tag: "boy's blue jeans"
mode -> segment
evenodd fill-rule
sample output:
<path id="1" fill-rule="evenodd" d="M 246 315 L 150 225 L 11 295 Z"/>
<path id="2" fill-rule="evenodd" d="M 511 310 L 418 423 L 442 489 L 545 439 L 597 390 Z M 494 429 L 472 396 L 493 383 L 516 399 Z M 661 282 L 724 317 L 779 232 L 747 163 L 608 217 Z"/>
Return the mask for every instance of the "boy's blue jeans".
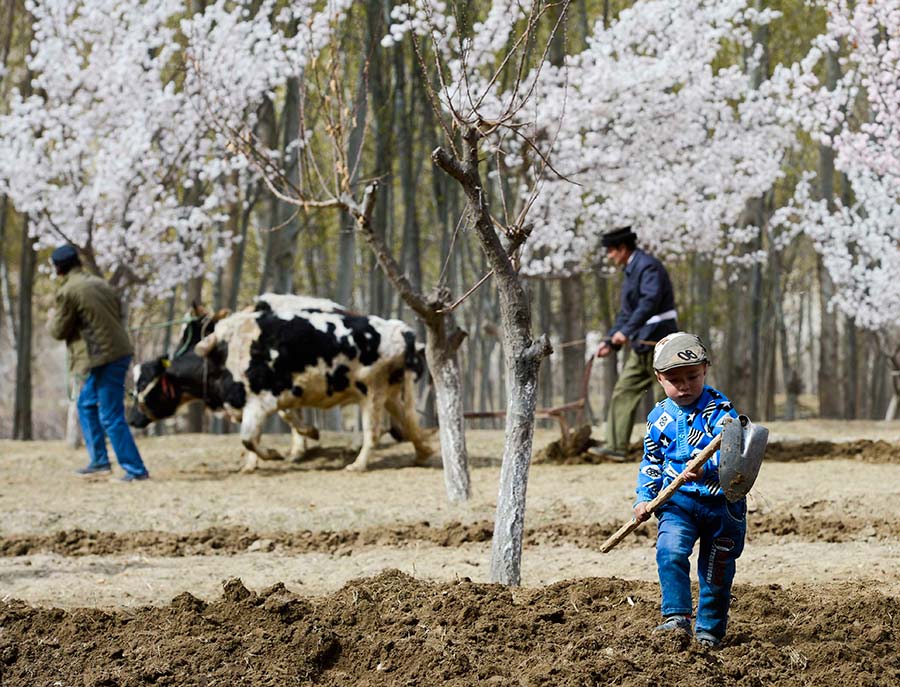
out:
<path id="1" fill-rule="evenodd" d="M 673 497 L 657 510 L 658 522 L 657 561 L 662 597 L 662 612 L 663 616 L 692 614 L 692 606 L 689 557 L 698 538 L 700 542 L 698 565 L 699 597 L 696 618 L 696 631 L 705 631 L 720 639 L 725 636 L 736 560 L 743 551 L 746 532 L 746 500 L 730 503 L 723 497 L 698 497 L 677 491 Z"/>
<path id="2" fill-rule="evenodd" d="M 110 440 L 120 466 L 129 474 L 142 477 L 147 472 L 128 425 L 125 419 L 124 406 L 125 379 L 131 356 L 126 356 L 109 363 L 92 368 L 82 387 L 77 403 L 80 422 L 90 461 L 88 466 L 97 468 L 108 467 L 110 462 L 106 446 L 106 437 Z"/>

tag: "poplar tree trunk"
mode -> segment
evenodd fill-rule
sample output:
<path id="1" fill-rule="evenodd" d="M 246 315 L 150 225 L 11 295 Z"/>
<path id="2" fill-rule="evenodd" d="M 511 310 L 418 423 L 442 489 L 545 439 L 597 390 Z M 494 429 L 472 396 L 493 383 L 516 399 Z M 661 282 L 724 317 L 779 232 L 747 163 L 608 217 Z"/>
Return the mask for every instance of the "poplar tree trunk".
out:
<path id="1" fill-rule="evenodd" d="M 273 231 L 266 230 L 278 225 L 278 199 L 273 195 L 269 195 L 261 210 L 260 214 L 265 217 L 259 230 L 259 259 L 257 295 L 261 295 L 270 289 L 273 272 L 272 267 L 274 247 Z M 259 121 L 260 136 L 272 150 L 278 148 L 278 127 L 274 103 L 267 97 L 260 110 Z"/>
<path id="2" fill-rule="evenodd" d="M 547 280 L 539 280 L 538 285 L 538 298 L 539 326 L 543 332 L 553 330 L 550 289 Z M 552 359 L 548 359 L 540 377 L 540 391 L 541 403 L 542 407 L 553 407 L 554 391 L 552 368 L 553 364 Z M 547 418 L 537 421 L 546 426 L 551 423 Z"/>
<path id="3" fill-rule="evenodd" d="M 19 325 L 16 340 L 17 359 L 13 427 L 13 438 L 19 440 L 33 440 L 32 395 L 32 349 L 33 315 L 32 307 L 34 278 L 36 262 L 33 239 L 29 235 L 29 218 L 26 214 L 23 218 L 20 267 L 20 287 L 18 297 Z"/>
<path id="4" fill-rule="evenodd" d="M 222 271 L 220 298 L 217 307 L 229 309 L 233 312 L 237 309 L 246 250 L 247 235 L 250 215 L 256 198 L 251 198 L 251 194 L 255 195 L 251 186 L 247 186 L 244 192 L 232 206 L 229 215 L 228 225 L 231 235 L 237 240 Z"/>
<path id="5" fill-rule="evenodd" d="M 757 259 L 751 267 L 750 311 L 751 315 L 750 339 L 749 344 L 750 352 L 749 381 L 749 391 L 745 408 L 750 417 L 759 417 L 761 409 L 765 405 L 760 404 L 763 370 L 762 365 L 762 349 L 761 332 L 763 312 L 763 266 Z M 768 26 L 759 24 L 753 31 L 753 45 L 751 51 L 758 46 L 763 49 L 763 56 L 750 72 L 752 88 L 758 89 L 767 75 L 768 67 Z M 747 202 L 742 222 L 744 226 L 756 226 L 757 234 L 754 241 L 754 249 L 758 252 L 763 248 L 763 233 L 766 220 L 764 199 L 760 197 Z M 755 7 L 757 11 L 763 11 L 766 3 L 762 0 L 756 0 Z"/>
<path id="6" fill-rule="evenodd" d="M 562 308 L 562 339 L 566 346 L 562 351 L 564 386 L 564 402 L 568 403 L 580 399 L 583 393 L 582 382 L 585 366 L 585 327 L 584 286 L 580 274 L 560 280 Z M 582 343 L 574 344 L 575 340 Z"/>
<path id="7" fill-rule="evenodd" d="M 15 347 L 17 338 L 14 314 L 15 310 L 12 300 L 12 292 L 5 251 L 0 250 L 0 314 L 0 341 L 2 341 L 3 319 L 6 319 L 6 335 L 11 345 Z M 0 203 L 0 247 L 7 245 L 6 233 L 8 214 L 8 197 L 4 194 Z"/>
<path id="8" fill-rule="evenodd" d="M 277 293 L 291 293 L 293 289 L 293 277 L 297 238 L 300 232 L 301 225 L 297 208 L 287 202 L 276 200 L 277 225 L 273 229 L 271 240 L 271 255 L 273 271 L 272 290 Z M 297 139 L 298 133 L 300 102 L 298 77 L 292 77 L 287 80 L 285 89 L 286 93 L 283 109 L 282 154 L 285 160 L 285 174 L 295 187 L 299 186 L 298 150 L 290 145 Z"/>
<path id="9" fill-rule="evenodd" d="M 367 81 L 371 100 L 374 153 L 374 164 L 373 171 L 376 176 L 389 175 L 392 167 L 392 159 L 390 147 L 394 116 L 391 99 L 388 92 L 388 85 L 390 80 L 389 65 L 385 59 L 384 50 L 369 50 L 369 72 Z M 389 316 L 390 312 L 387 296 L 387 286 L 383 272 L 377 268 L 377 260 L 374 255 L 370 255 L 369 262 L 368 312 L 384 317 Z M 368 24 L 367 37 L 386 35 L 384 0 L 367 0 L 366 13 Z M 388 210 L 389 189 L 378 194 L 372 220 L 372 228 L 386 244 L 385 231 L 389 221 Z"/>
<path id="10" fill-rule="evenodd" d="M 872 419 L 877 419 L 884 416 L 890 405 L 890 401 L 888 397 L 888 387 L 887 380 L 890 375 L 889 366 L 890 356 L 881 352 L 873 356 L 871 374 L 869 385 L 873 406 Z"/>
<path id="11" fill-rule="evenodd" d="M 344 211 L 339 241 L 339 263 L 337 301 L 347 307 L 353 307 L 356 252 L 354 224 L 355 219 Z M 364 62 L 360 67 L 357 85 L 355 104 L 355 122 L 348 141 L 347 159 L 349 167 L 349 180 L 351 188 L 358 179 L 360 157 L 367 113 L 367 95 L 365 79 L 366 67 Z"/>
<path id="12" fill-rule="evenodd" d="M 858 379 L 859 355 L 857 337 L 857 328 L 852 318 L 844 317 L 846 352 L 844 357 L 845 367 L 844 378 L 846 386 L 844 394 L 844 417 L 848 419 L 855 419 L 859 417 L 859 388 Z"/>
<path id="13" fill-rule="evenodd" d="M 77 406 L 77 399 L 81 389 L 81 385 L 77 379 L 73 379 L 67 386 L 68 401 L 67 406 L 65 434 L 65 442 L 68 447 L 72 449 L 76 449 L 80 447 L 82 442 L 82 435 Z"/>
<path id="14" fill-rule="evenodd" d="M 879 342 L 879 349 L 883 354 L 883 358 L 890 363 L 890 368 L 888 372 L 891 381 L 890 390 L 891 395 L 884 416 L 884 420 L 889 421 L 897 419 L 900 408 L 900 344 L 890 344 L 884 340 L 891 336 L 895 342 L 900 334 L 900 330 L 895 326 L 892 332 L 883 336 Z"/>
<path id="15" fill-rule="evenodd" d="M 783 261 L 780 253 L 773 251 L 772 258 L 773 267 L 771 274 L 773 293 L 773 301 L 775 325 L 778 339 L 785 395 L 784 420 L 793 420 L 797 418 L 798 398 L 801 386 L 799 374 L 792 363 L 789 348 L 789 343 L 783 306 L 783 293 L 782 286 L 784 279 Z"/>
<path id="16" fill-rule="evenodd" d="M 187 407 L 185 415 L 186 423 L 186 431 L 193 433 L 199 433 L 203 431 L 204 409 L 204 405 L 199 402 L 194 402 Z M 195 303 L 199 305 L 202 304 L 202 297 L 203 277 L 197 277 L 190 280 L 186 285 L 185 300 L 185 305 L 188 310 Z"/>
<path id="17" fill-rule="evenodd" d="M 692 331 L 698 335 L 705 343 L 710 344 L 711 315 L 713 311 L 713 295 L 714 269 L 711 261 L 707 258 L 695 255 L 691 257 L 692 270 L 691 268 L 692 292 L 694 301 Z"/>
<path id="18" fill-rule="evenodd" d="M 600 323 L 601 333 L 606 334 L 612 327 L 617 309 L 612 297 L 610 280 L 597 273 L 595 281 L 599 305 Z M 618 376 L 617 355 L 609 355 L 600 359 L 599 365 L 603 372 L 602 406 L 598 411 L 601 417 L 605 420 L 608 414 L 610 401 Z M 592 351 L 592 355 L 596 355 L 596 351 Z"/>
<path id="19" fill-rule="evenodd" d="M 409 80 L 411 92 L 409 100 L 405 97 L 405 86 L 398 87 L 395 92 L 396 105 L 395 109 L 398 114 L 398 131 L 399 171 L 403 209 L 403 259 L 402 264 L 414 290 L 422 292 L 422 279 L 420 237 L 419 225 L 417 219 L 417 185 L 414 170 L 414 142 L 411 128 L 416 95 L 415 88 L 418 78 L 419 70 L 414 70 Z M 399 83 L 404 85 L 407 80 L 405 76 L 404 51 L 399 49 L 394 51 L 395 73 Z M 417 331 L 420 336 L 424 333 L 420 322 Z"/>
<path id="20" fill-rule="evenodd" d="M 837 316 L 830 307 L 834 292 L 833 283 L 819 256 L 817 260 L 817 269 L 820 296 L 819 309 L 821 327 L 819 337 L 820 351 L 818 369 L 818 386 L 819 416 L 826 418 L 837 418 L 841 416 L 842 393 L 838 392 L 839 386 L 838 327 Z M 834 152 L 830 147 L 822 145 L 819 148 L 819 167 L 820 195 L 827 203 L 829 211 L 834 211 Z M 830 91 L 835 88 L 840 72 L 837 53 L 829 52 L 826 56 L 826 86 Z"/>

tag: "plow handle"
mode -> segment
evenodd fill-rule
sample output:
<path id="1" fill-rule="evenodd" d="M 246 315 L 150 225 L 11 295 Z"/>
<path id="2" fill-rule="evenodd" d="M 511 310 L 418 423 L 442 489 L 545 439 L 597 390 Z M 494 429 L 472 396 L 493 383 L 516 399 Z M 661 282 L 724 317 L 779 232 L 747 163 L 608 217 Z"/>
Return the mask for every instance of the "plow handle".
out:
<path id="1" fill-rule="evenodd" d="M 647 513 L 651 514 L 671 497 L 687 480 L 684 473 L 695 471 L 705 464 L 718 448 L 721 442 L 722 435 L 721 431 L 701 452 L 686 465 L 684 471 L 680 474 L 647 505 Z M 600 551 L 604 553 L 608 552 L 641 524 L 633 517 L 629 522 L 625 523 L 621 528 L 607 539 L 600 547 Z"/>

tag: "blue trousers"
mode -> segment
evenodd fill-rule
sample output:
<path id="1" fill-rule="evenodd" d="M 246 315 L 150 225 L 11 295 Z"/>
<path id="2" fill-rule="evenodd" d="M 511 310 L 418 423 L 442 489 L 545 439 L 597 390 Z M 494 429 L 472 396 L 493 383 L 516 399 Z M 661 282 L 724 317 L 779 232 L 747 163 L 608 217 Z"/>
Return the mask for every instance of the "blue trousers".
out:
<path id="1" fill-rule="evenodd" d="M 663 616 L 692 614 L 692 604 L 689 557 L 697 540 L 700 540 L 698 565 L 699 595 L 696 617 L 696 631 L 705 631 L 720 639 L 725 636 L 736 560 L 743 551 L 746 532 L 746 500 L 730 503 L 723 497 L 700 497 L 677 491 L 674 496 L 658 510 L 657 563 L 662 596 L 662 612 Z"/>
<path id="2" fill-rule="evenodd" d="M 89 457 L 91 467 L 108 467 L 110 462 L 105 441 L 108 436 L 119 464 L 129 475 L 140 476 L 148 474 L 125 418 L 124 405 L 125 377 L 132 356 L 126 356 L 109 363 L 92 368 L 82 387 L 77 403 L 80 423 Z"/>

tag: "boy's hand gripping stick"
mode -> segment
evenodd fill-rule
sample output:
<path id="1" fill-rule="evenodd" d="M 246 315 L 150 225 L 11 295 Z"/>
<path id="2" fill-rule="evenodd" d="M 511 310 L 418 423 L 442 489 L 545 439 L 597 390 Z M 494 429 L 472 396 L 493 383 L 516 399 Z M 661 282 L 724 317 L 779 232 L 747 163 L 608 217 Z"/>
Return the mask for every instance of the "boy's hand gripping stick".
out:
<path id="1" fill-rule="evenodd" d="M 709 459 L 720 446 L 724 429 L 694 458 L 686 465 L 684 471 L 680 474 L 647 505 L 646 512 L 651 514 L 671 497 L 687 480 L 685 473 L 698 471 Z M 606 553 L 633 531 L 641 524 L 633 517 L 599 547 L 601 552 Z M 731 422 L 734 418 L 726 417 L 724 422 Z"/>

